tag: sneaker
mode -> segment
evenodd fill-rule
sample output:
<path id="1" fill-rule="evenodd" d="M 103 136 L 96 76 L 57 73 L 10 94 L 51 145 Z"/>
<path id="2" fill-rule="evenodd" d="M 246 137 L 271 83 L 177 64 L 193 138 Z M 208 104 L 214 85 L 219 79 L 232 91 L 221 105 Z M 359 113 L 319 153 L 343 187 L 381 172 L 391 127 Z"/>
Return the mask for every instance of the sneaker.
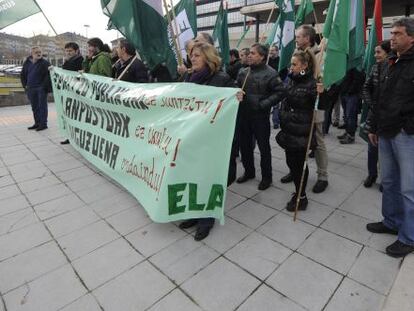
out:
<path id="1" fill-rule="evenodd" d="M 403 257 L 414 251 L 414 246 L 412 245 L 408 245 L 398 240 L 397 241 L 390 245 L 386 248 L 386 253 L 391 256 L 396 258 Z"/>
<path id="2" fill-rule="evenodd" d="M 293 194 L 291 199 L 288 203 L 286 207 L 286 210 L 293 212 L 295 211 L 296 203 L 296 198 L 297 200 L 296 194 Z M 298 209 L 298 210 L 302 210 L 302 211 L 307 209 L 308 201 L 306 195 L 302 197 L 301 197 L 299 202 Z"/>
<path id="3" fill-rule="evenodd" d="M 321 193 L 325 191 L 328 185 L 328 181 L 324 180 L 317 180 L 317 181 L 314 186 L 312 190 L 315 193 Z"/>
<path id="4" fill-rule="evenodd" d="M 27 128 L 29 130 L 34 130 L 38 128 L 39 126 L 36 124 L 33 125 Z"/>
<path id="5" fill-rule="evenodd" d="M 341 139 L 340 142 L 342 144 L 353 144 L 355 141 L 355 137 L 348 134 L 347 134 L 345 138 Z"/>
<path id="6" fill-rule="evenodd" d="M 369 223 L 366 225 L 366 229 L 371 232 L 374 233 L 380 233 L 380 234 L 384 233 L 389 234 L 398 235 L 398 231 L 393 229 L 391 229 L 384 225 L 383 222 L 378 222 L 374 223 Z"/>
<path id="7" fill-rule="evenodd" d="M 337 138 L 338 139 L 340 140 L 345 138 L 347 134 L 346 132 L 341 135 L 338 135 Z"/>
<path id="8" fill-rule="evenodd" d="M 280 181 L 282 183 L 288 183 L 293 182 L 293 177 L 290 173 L 286 175 L 281 178 Z"/>
<path id="9" fill-rule="evenodd" d="M 273 181 L 268 179 L 264 179 L 259 183 L 258 190 L 265 190 L 271 186 L 272 182 Z"/>
<path id="10" fill-rule="evenodd" d="M 255 175 L 250 175 L 244 174 L 244 175 L 240 177 L 235 181 L 238 183 L 244 183 L 251 179 L 254 179 L 255 177 Z"/>
<path id="11" fill-rule="evenodd" d="M 377 178 L 377 176 L 369 175 L 365 180 L 363 184 L 365 186 L 363 187 L 369 188 L 374 184 Z"/>

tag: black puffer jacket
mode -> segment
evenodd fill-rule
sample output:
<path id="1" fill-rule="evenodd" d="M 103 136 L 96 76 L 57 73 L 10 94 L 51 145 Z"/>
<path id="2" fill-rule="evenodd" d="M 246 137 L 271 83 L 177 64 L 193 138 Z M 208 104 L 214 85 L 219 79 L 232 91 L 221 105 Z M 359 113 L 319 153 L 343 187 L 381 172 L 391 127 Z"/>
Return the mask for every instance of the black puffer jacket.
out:
<path id="1" fill-rule="evenodd" d="M 286 89 L 277 72 L 269 66 L 264 63 L 257 66 L 250 66 L 250 70 L 244 90 L 245 94 L 243 101 L 240 105 L 239 110 L 241 116 L 246 117 L 269 117 L 271 107 L 277 104 L 286 95 Z M 237 80 L 238 87 L 243 87 L 243 85 L 245 78 L 249 71 L 249 67 L 240 70 Z"/>
<path id="2" fill-rule="evenodd" d="M 235 61 L 228 66 L 226 71 L 229 76 L 234 80 L 236 80 L 239 72 L 242 67 L 242 65 L 239 59 L 236 59 Z"/>
<path id="3" fill-rule="evenodd" d="M 341 84 L 341 94 L 344 95 L 360 95 L 361 91 L 365 78 L 365 74 L 355 68 L 351 68 L 353 69 L 348 70 L 344 79 Z"/>
<path id="4" fill-rule="evenodd" d="M 236 88 L 237 86 L 234 80 L 226 73 L 220 70 L 220 71 L 209 76 L 200 81 L 194 82 L 202 85 L 206 85 L 218 87 L 231 87 Z M 185 82 L 189 82 L 191 77 L 191 73 L 185 73 L 183 79 Z"/>
<path id="5" fill-rule="evenodd" d="M 281 131 L 277 134 L 276 139 L 277 143 L 284 149 L 293 150 L 301 150 L 306 149 L 312 121 L 315 102 L 317 96 L 316 85 L 316 81 L 310 73 L 303 76 L 290 74 L 289 77 L 287 89 L 287 96 L 282 102 L 279 112 Z M 312 149 L 316 146 L 314 136 L 311 145 Z"/>
<path id="6" fill-rule="evenodd" d="M 82 69 L 83 57 L 80 55 L 76 55 L 68 59 L 63 63 L 62 68 L 66 70 L 75 71 L 83 70 Z"/>
<path id="7" fill-rule="evenodd" d="M 122 77 L 121 80 L 124 81 L 136 83 L 147 83 L 149 80 L 148 74 L 148 70 L 144 63 L 141 60 L 137 59 L 134 60 L 134 57 L 131 57 L 130 59 L 123 63 L 120 62 L 116 63 L 115 68 L 114 78 L 118 78 L 123 72 L 133 59 L 133 62 Z"/>
<path id="8" fill-rule="evenodd" d="M 384 68 L 385 72 L 379 83 L 380 92 L 378 102 L 368 120 L 372 127 L 370 131 L 377 134 L 382 137 L 391 138 L 397 135 L 403 129 L 408 135 L 414 135 L 414 46 L 409 50 L 398 58 L 397 55 L 390 56 L 388 64 Z"/>
<path id="9" fill-rule="evenodd" d="M 371 71 L 366 80 L 362 89 L 362 98 L 365 104 L 368 108 L 368 116 L 365 125 L 365 130 L 372 131 L 372 124 L 369 122 L 372 122 L 372 115 L 376 108 L 379 97 L 380 91 L 380 81 L 385 79 L 385 69 L 387 65 L 384 61 L 383 63 L 375 63 L 372 67 Z"/>

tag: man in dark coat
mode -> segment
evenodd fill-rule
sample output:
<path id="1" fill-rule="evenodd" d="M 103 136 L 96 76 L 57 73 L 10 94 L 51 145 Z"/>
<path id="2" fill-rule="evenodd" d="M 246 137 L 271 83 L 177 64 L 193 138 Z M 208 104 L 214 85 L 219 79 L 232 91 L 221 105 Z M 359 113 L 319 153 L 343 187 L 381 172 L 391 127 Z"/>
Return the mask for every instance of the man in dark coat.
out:
<path id="1" fill-rule="evenodd" d="M 268 53 L 268 49 L 265 45 L 259 44 L 255 44 L 251 47 L 248 59 L 250 67 L 246 68 L 240 70 L 237 81 L 239 87 L 244 87 L 245 97 L 239 107 L 240 125 L 240 142 L 242 161 L 245 170 L 244 175 L 237 179 L 237 183 L 243 183 L 255 177 L 253 146 L 252 142 L 255 137 L 261 154 L 261 167 L 262 179 L 257 189 L 264 190 L 271 186 L 272 180 L 271 150 L 269 141 L 270 135 L 270 123 L 269 116 L 271 107 L 280 101 L 286 92 L 286 90 L 276 71 L 266 64 Z"/>
<path id="2" fill-rule="evenodd" d="M 125 39 L 121 39 L 118 44 L 117 51 L 119 59 L 115 66 L 115 73 L 114 78 L 119 79 L 123 81 L 138 83 L 147 83 L 149 79 L 148 78 L 148 70 L 142 61 L 137 58 L 134 59 L 135 53 L 136 55 L 135 48 Z M 126 72 L 122 75 L 122 74 L 126 68 Z"/>
<path id="3" fill-rule="evenodd" d="M 377 102 L 368 118 L 370 126 L 369 139 L 373 145 L 379 145 L 379 155 L 383 190 L 382 205 L 382 212 L 384 219 L 380 222 L 367 224 L 367 230 L 374 233 L 385 233 L 398 235 L 398 239 L 386 248 L 387 254 L 394 257 L 402 257 L 414 251 L 414 124 L 414 19 L 406 17 L 394 22 L 391 31 L 391 49 L 396 53 L 390 56 L 389 61 L 385 69 L 385 78 L 380 80 L 379 87 L 380 91 Z"/>
<path id="4" fill-rule="evenodd" d="M 226 70 L 227 74 L 234 80 L 236 80 L 239 71 L 242 67 L 242 65 L 240 61 L 239 53 L 237 49 L 233 49 L 231 50 L 230 51 L 230 63 Z"/>
<path id="5" fill-rule="evenodd" d="M 51 90 L 51 82 L 48 68 L 50 64 L 47 60 L 43 58 L 40 47 L 34 46 L 31 51 L 31 55 L 24 62 L 20 78 L 22 85 L 26 91 L 26 93 L 31 104 L 34 120 L 34 124 L 27 129 L 39 131 L 47 129 L 47 118 L 48 114 L 47 95 Z"/>

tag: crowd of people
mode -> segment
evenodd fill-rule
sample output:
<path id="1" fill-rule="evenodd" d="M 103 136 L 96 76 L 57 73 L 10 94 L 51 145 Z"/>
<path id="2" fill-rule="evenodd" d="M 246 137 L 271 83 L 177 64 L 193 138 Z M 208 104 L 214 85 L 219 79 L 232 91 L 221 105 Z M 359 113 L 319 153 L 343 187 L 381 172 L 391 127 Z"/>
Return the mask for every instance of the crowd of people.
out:
<path id="1" fill-rule="evenodd" d="M 136 83 L 156 82 L 183 82 L 220 87 L 234 87 L 243 90 L 237 94 L 239 105 L 229 167 L 228 184 L 245 182 L 256 177 L 254 150 L 257 145 L 260 152 L 261 180 L 257 188 L 262 191 L 273 184 L 270 140 L 272 119 L 274 129 L 280 129 L 275 138 L 280 147 L 284 149 L 289 174 L 281 178 L 280 183 L 294 183 L 294 192 L 285 209 L 294 212 L 296 203 L 299 210 L 305 210 L 308 205 L 306 187 L 309 171 L 305 163 L 307 156 L 315 158 L 317 169 L 317 183 L 311 188 L 315 194 L 328 190 L 328 153 L 324 140 L 331 125 L 345 131 L 338 138 L 341 145 L 354 144 L 358 126 L 358 115 L 364 104 L 369 112 L 362 131 L 369 136 L 367 174 L 364 187 L 372 187 L 378 176 L 378 163 L 381 171 L 381 180 L 383 221 L 367 224 L 367 230 L 376 233 L 386 233 L 399 235 L 397 241 L 385 249 L 389 255 L 399 257 L 414 251 L 414 19 L 402 18 L 392 25 L 390 41 L 380 42 L 375 49 L 376 64 L 366 77 L 362 68 L 351 68 L 342 80 L 326 89 L 323 86 L 320 67 L 322 54 L 317 43 L 317 37 L 314 27 L 304 24 L 296 30 L 296 50 L 291 58 L 290 67 L 278 72 L 279 58 L 278 45 L 267 46 L 257 42 L 248 48 L 230 50 L 230 64 L 224 67 L 211 35 L 202 32 L 186 43 L 187 59 L 177 69 L 179 76 L 178 80 L 173 81 L 161 66 L 150 71 L 136 55 L 134 47 L 125 39 L 120 40 L 113 58 L 105 44 L 98 37 L 88 40 L 88 55 L 83 58 L 76 43 L 70 42 L 65 45 L 66 60 L 62 68 L 99 75 Z M 22 82 L 33 108 L 34 124 L 28 129 L 40 131 L 47 128 L 47 111 L 46 96 L 51 87 L 47 77 L 49 64 L 42 56 L 39 47 L 33 47 L 32 54 L 23 65 Z M 180 224 L 181 229 L 197 226 L 195 240 L 202 240 L 207 236 L 214 224 L 214 218 L 189 219 Z M 236 159 L 239 155 L 244 171 L 237 179 Z M 339 115 L 341 107 L 343 112 L 342 123 Z M 319 105 L 315 107 L 317 97 Z"/>

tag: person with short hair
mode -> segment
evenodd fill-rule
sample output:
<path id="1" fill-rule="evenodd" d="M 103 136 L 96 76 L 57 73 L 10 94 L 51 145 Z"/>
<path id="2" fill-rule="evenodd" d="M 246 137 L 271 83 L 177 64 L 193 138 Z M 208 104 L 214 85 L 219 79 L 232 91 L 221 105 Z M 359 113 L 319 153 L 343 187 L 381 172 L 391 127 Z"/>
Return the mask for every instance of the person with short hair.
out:
<path id="1" fill-rule="evenodd" d="M 259 190 L 264 190 L 270 187 L 272 183 L 272 174 L 271 151 L 269 139 L 270 137 L 270 123 L 269 116 L 271 107 L 280 101 L 285 93 L 285 88 L 276 71 L 266 64 L 268 53 L 268 48 L 264 45 L 257 43 L 251 46 L 248 58 L 250 68 L 244 68 L 240 70 L 237 80 L 239 87 L 244 87 L 245 96 L 239 108 L 240 124 L 240 142 L 242 163 L 245 171 L 243 175 L 237 179 L 237 183 L 243 183 L 255 177 L 254 153 L 253 140 L 255 138 L 259 147 L 261 158 L 260 164 L 261 168 L 262 179 L 258 187 Z"/>
<path id="2" fill-rule="evenodd" d="M 379 146 L 379 156 L 383 189 L 382 196 L 382 209 L 383 221 L 367 224 L 367 230 L 374 233 L 384 233 L 398 235 L 397 240 L 386 248 L 386 254 L 395 257 L 402 257 L 414 251 L 414 107 L 414 19 L 406 17 L 398 20 L 392 24 L 390 41 L 392 52 L 388 61 L 384 63 L 385 79 L 380 79 L 378 100 L 368 118 L 371 125 L 369 136 L 371 143 Z"/>
<path id="3" fill-rule="evenodd" d="M 137 58 L 134 59 L 135 54 L 136 54 L 134 46 L 125 39 L 120 39 L 118 45 L 117 49 L 117 53 L 120 61 L 115 64 L 115 68 L 114 78 L 118 79 L 127 67 L 129 67 L 126 71 L 121 78 L 122 81 L 125 81 L 137 83 L 148 83 L 148 70 L 142 61 Z M 132 64 L 129 66 L 129 65 L 132 61 Z"/>
<path id="4" fill-rule="evenodd" d="M 104 51 L 107 49 L 101 39 L 97 38 L 92 38 L 87 42 L 88 46 L 88 54 L 85 58 L 83 64 L 83 68 L 86 73 L 88 73 L 103 76 L 112 77 L 112 68 L 111 59 L 109 53 Z"/>
<path id="5" fill-rule="evenodd" d="M 244 67 L 242 68 L 248 67 L 248 56 L 250 52 L 250 49 L 248 48 L 242 48 L 239 53 L 241 66 Z"/>
<path id="6" fill-rule="evenodd" d="M 230 55 L 230 63 L 228 67 L 227 65 L 226 71 L 233 80 L 236 80 L 239 71 L 242 67 L 242 64 L 240 63 L 240 59 L 238 50 L 236 49 L 231 49 L 229 53 Z"/>
<path id="7" fill-rule="evenodd" d="M 42 55 L 42 50 L 37 46 L 31 47 L 31 55 L 24 62 L 20 76 L 22 85 L 25 90 L 31 104 L 34 120 L 34 124 L 27 129 L 32 130 L 41 131 L 48 128 L 47 124 L 48 112 L 47 95 L 51 90 L 51 82 L 48 67 L 49 69 L 50 64 Z"/>

